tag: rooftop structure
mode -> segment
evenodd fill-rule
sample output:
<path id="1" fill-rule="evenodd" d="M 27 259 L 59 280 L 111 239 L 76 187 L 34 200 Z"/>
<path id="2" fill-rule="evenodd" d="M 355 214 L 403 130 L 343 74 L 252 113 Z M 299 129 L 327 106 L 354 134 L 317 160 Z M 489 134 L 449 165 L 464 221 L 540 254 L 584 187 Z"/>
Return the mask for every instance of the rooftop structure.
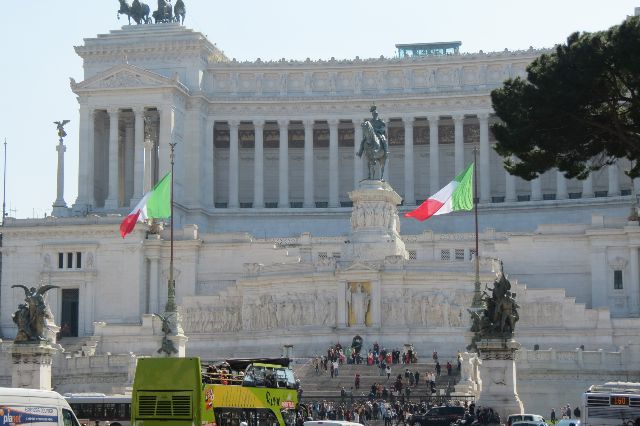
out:
<path id="1" fill-rule="evenodd" d="M 435 56 L 444 55 L 455 55 L 459 54 L 459 49 L 461 45 L 461 41 L 452 41 L 448 42 L 417 43 L 409 44 L 396 44 L 395 46 L 398 50 L 398 55 L 400 58 L 409 57 Z"/>

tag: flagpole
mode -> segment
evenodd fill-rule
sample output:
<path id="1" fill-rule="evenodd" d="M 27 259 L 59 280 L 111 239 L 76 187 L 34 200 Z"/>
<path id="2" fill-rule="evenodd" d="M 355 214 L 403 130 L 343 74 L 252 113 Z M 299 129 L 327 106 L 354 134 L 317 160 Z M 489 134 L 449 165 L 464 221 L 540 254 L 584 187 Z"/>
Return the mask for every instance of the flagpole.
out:
<path id="1" fill-rule="evenodd" d="M 479 310 L 479 309 L 483 308 L 483 304 L 481 292 L 481 286 L 479 274 L 479 236 L 478 213 L 478 204 L 479 200 L 478 195 L 477 170 L 477 153 L 478 149 L 476 144 L 473 149 L 474 157 L 474 195 L 473 199 L 474 207 L 475 235 L 475 271 L 474 294 L 472 304 L 472 308 Z"/>
<path id="2" fill-rule="evenodd" d="M 4 156 L 3 187 L 3 201 L 2 222 L 2 226 L 4 226 L 4 224 L 6 217 L 6 171 L 7 149 L 7 143 L 6 138 L 5 136 L 4 145 Z"/>
<path id="3" fill-rule="evenodd" d="M 175 291 L 174 268 L 174 217 L 173 213 L 174 207 L 174 158 L 175 156 L 174 152 L 176 143 L 169 143 L 171 151 L 170 153 L 171 175 L 170 208 L 171 215 L 170 220 L 170 261 L 168 287 L 168 296 L 165 308 L 165 312 L 169 313 L 173 313 L 177 312 L 175 301 Z"/>

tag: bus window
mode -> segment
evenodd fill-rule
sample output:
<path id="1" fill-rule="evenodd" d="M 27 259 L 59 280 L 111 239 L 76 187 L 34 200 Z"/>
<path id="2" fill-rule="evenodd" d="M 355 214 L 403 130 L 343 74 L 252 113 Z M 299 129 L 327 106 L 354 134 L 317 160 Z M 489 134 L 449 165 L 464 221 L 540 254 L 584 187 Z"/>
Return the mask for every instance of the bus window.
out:
<path id="1" fill-rule="evenodd" d="M 63 408 L 62 410 L 64 426 L 80 426 L 72 412 L 68 410 Z"/>
<path id="2" fill-rule="evenodd" d="M 217 408 L 213 410 L 217 421 L 217 426 L 239 426 L 242 422 L 246 422 L 248 426 L 271 426 L 278 425 L 278 420 L 270 409 L 251 409 L 229 408 Z"/>

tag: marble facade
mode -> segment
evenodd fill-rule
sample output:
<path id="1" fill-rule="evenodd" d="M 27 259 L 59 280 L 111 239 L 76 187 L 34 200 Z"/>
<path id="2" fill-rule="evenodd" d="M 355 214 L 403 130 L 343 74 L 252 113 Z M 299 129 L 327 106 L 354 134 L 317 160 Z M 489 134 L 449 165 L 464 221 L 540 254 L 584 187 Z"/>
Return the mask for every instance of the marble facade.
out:
<path id="1" fill-rule="evenodd" d="M 390 348 L 412 343 L 420 356 L 437 349 L 442 355 L 453 355 L 470 341 L 468 311 L 473 294 L 475 244 L 472 213 L 449 214 L 421 223 L 403 218 L 403 214 L 449 181 L 472 159 L 474 146 L 478 145 L 481 282 L 490 285 L 495 277 L 492 259 L 502 258 L 522 308 L 515 338 L 523 345 L 516 358 L 520 396 L 552 401 L 554 386 L 544 385 L 544 368 L 551 368 L 565 383 L 577 370 L 590 379 L 571 381 L 574 391 L 605 378 L 638 379 L 639 364 L 640 288 L 639 253 L 640 225 L 626 220 L 640 185 L 623 178 L 624 161 L 581 182 L 567 180 L 554 171 L 528 183 L 506 174 L 492 149 L 490 92 L 506 78 L 521 75 L 541 50 L 453 55 L 442 57 L 313 61 L 241 62 L 230 60 L 202 34 L 175 24 L 128 26 L 90 39 L 75 49 L 84 61 L 84 81 L 70 83 L 80 103 L 78 197 L 66 214 L 39 220 L 7 218 L 3 226 L 0 330 L 4 339 L 12 339 L 16 331 L 11 316 L 23 296 L 11 284 L 43 282 L 61 286 L 47 295 L 56 321 L 75 315 L 77 335 L 84 341 L 82 356 L 58 355 L 53 364 L 54 381 L 62 391 L 103 391 L 128 386 L 136 356 L 154 354 L 159 346 L 162 325 L 152 316 L 166 304 L 169 257 L 169 230 L 154 234 L 143 224 L 123 241 L 117 231 L 122 217 L 169 168 L 168 141 L 176 142 L 175 276 L 177 301 L 188 340 L 186 354 L 206 359 L 278 355 L 286 344 L 300 359 L 324 352 L 329 344 L 350 342 L 355 334 L 363 336 L 366 348 L 376 341 Z M 361 135 L 359 125 L 374 100 L 388 124 L 391 146 L 388 183 L 363 182 L 364 163 L 354 155 Z M 11 378 L 0 362 L 0 385 Z M 67 304 L 68 294 L 77 294 L 76 309 Z"/>

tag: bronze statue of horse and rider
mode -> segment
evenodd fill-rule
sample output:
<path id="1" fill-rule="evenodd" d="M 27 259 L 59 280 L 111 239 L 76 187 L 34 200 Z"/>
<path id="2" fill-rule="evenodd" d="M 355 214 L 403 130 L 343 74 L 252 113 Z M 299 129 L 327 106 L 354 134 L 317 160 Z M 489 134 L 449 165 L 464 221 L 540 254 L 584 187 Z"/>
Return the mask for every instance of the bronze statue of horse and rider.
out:
<path id="1" fill-rule="evenodd" d="M 388 147 L 388 142 L 386 132 L 386 126 L 383 120 L 378 117 L 377 109 L 374 104 L 370 110 L 373 116 L 372 119 L 365 120 L 361 125 L 363 130 L 363 137 L 357 156 L 361 157 L 364 151 L 366 155 L 368 167 L 368 180 L 375 179 L 376 164 L 380 170 L 379 180 L 384 180 L 384 171 L 387 158 L 389 154 Z"/>
<path id="2" fill-rule="evenodd" d="M 151 23 L 150 13 L 150 9 L 148 5 L 137 0 L 133 0 L 133 1 L 130 7 L 125 0 L 119 0 L 120 8 L 117 13 L 118 18 L 119 20 L 120 14 L 124 14 L 128 16 L 129 26 L 131 23 L 131 19 L 133 19 L 136 24 L 144 24 Z"/>
<path id="3" fill-rule="evenodd" d="M 132 18 L 138 24 L 148 24 L 152 23 L 151 15 L 156 23 L 162 23 L 177 22 L 183 25 L 186 14 L 186 7 L 183 0 L 177 0 L 174 6 L 172 6 L 170 0 L 158 0 L 158 9 L 151 14 L 149 5 L 138 0 L 134 0 L 130 6 L 126 0 L 119 0 L 120 8 L 117 13 L 118 20 L 121 14 L 127 15 L 130 26 Z"/>

